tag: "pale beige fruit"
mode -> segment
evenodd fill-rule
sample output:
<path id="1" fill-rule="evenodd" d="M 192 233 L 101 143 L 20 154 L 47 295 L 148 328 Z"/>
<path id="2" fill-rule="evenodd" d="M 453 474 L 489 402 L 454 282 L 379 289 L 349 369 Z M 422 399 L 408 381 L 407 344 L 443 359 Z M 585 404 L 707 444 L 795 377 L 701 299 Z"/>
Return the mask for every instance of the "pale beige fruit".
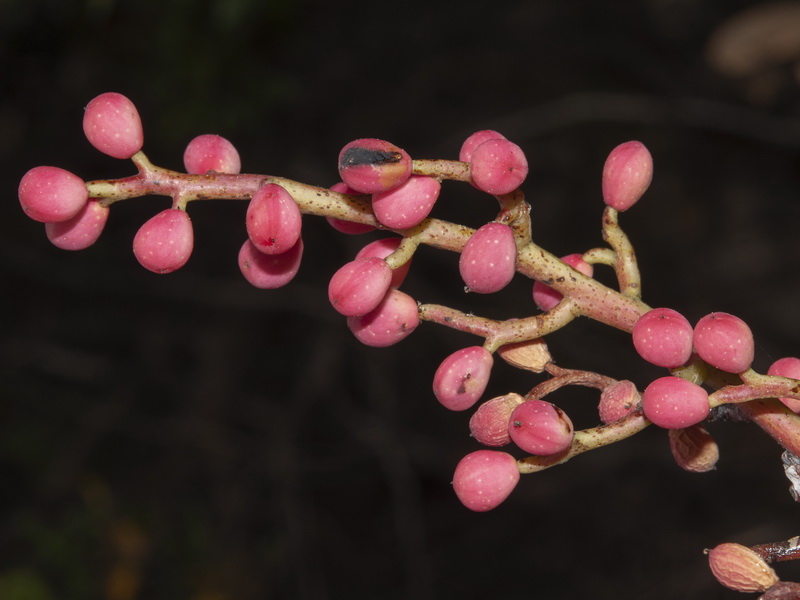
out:
<path id="1" fill-rule="evenodd" d="M 673 456 L 679 466 L 690 472 L 707 472 L 714 469 L 719 458 L 719 449 L 717 443 L 706 429 L 699 424 L 683 429 L 668 430 L 670 446 Z"/>
<path id="2" fill-rule="evenodd" d="M 498 349 L 497 352 L 504 360 L 513 366 L 539 373 L 543 372 L 546 365 L 552 361 L 552 358 L 545 342 L 541 337 L 536 339 L 505 345 Z"/>
<path id="3" fill-rule="evenodd" d="M 709 563 L 712 573 L 721 584 L 731 589 L 742 592 L 763 592 L 780 581 L 777 574 L 757 553 L 745 546 L 734 543 L 723 543 L 708 551 Z"/>

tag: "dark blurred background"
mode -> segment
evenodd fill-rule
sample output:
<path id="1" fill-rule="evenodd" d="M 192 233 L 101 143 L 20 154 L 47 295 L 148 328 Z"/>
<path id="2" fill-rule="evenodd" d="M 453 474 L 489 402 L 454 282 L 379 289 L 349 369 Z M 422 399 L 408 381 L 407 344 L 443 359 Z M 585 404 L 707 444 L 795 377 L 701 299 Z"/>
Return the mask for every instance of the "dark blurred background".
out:
<path id="1" fill-rule="evenodd" d="M 777 444 L 746 423 L 713 423 L 722 454 L 718 470 L 704 475 L 686 474 L 671 460 L 664 431 L 653 431 L 524 479 L 508 501 L 492 513 L 473 514 L 460 505 L 449 486 L 454 465 L 477 445 L 467 435 L 468 414 L 447 412 L 433 399 L 429 382 L 440 360 L 476 338 L 426 324 L 396 347 L 376 351 L 358 345 L 326 299 L 327 278 L 372 237 L 336 235 L 321 219 L 305 219 L 306 256 L 296 282 L 281 291 L 256 291 L 240 277 L 235 258 L 244 237 L 244 203 L 192 203 L 197 250 L 185 269 L 168 276 L 152 275 L 137 264 L 129 248 L 136 229 L 170 200 L 152 197 L 115 205 L 105 234 L 93 248 L 72 254 L 50 247 L 41 225 L 23 218 L 15 188 L 27 168 L 55 164 L 89 179 L 128 176 L 134 167 L 95 152 L 81 134 L 82 107 L 104 90 L 124 93 L 138 105 L 145 125 L 145 152 L 158 165 L 179 169 L 184 145 L 199 133 L 219 133 L 238 145 L 245 171 L 276 174 L 319 185 L 334 184 L 339 147 L 358 137 L 386 137 L 420 158 L 453 158 L 471 131 L 495 128 L 524 148 L 532 168 L 524 188 L 533 207 L 534 239 L 559 255 L 600 245 L 600 175 L 607 151 L 625 140 L 640 139 L 654 154 L 655 179 L 643 202 L 621 218 L 638 251 L 647 303 L 681 309 L 691 321 L 716 309 L 743 316 L 757 334 L 757 369 L 798 351 L 800 340 L 800 3 L 706 0 L 461 2 L 423 5 L 320 0 L 5 0 L 0 3 L 0 270 L 0 475 L 0 596 L 4 599 L 442 599 L 733 599 L 741 596 L 715 584 L 702 551 L 720 542 L 763 543 L 799 534 L 800 509 L 788 494 Z M 423 248 L 404 287 L 414 297 L 501 319 L 531 315 L 530 282 L 518 281 L 496 297 L 464 296 L 453 254 Z M 551 348 L 561 366 L 592 369 L 644 385 L 661 372 L 645 366 L 622 333 L 583 320 L 552 336 Z M 462 185 L 446 184 L 435 215 L 477 226 L 493 217 L 494 203 Z M 596 425 L 594 393 L 571 389 L 554 396 L 581 428 Z M 525 392 L 542 378 L 498 363 L 488 394 Z M 790 564 L 777 567 L 783 578 L 800 580 L 800 568 Z"/>

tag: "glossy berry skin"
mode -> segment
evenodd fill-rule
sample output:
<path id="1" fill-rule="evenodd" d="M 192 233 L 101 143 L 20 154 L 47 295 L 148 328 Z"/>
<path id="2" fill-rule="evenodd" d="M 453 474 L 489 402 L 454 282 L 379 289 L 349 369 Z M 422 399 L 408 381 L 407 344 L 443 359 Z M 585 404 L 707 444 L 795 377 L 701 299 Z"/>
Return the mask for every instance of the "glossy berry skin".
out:
<path id="1" fill-rule="evenodd" d="M 493 195 L 501 195 L 510 193 L 518 189 L 528 175 L 528 163 L 524 153 L 519 146 L 505 139 L 490 139 L 477 146 L 472 154 L 470 162 L 471 181 L 478 189 Z"/>
<path id="2" fill-rule="evenodd" d="M 327 222 L 335 229 L 340 232 L 349 235 L 357 235 L 369 232 L 375 230 L 374 226 L 344 220 L 331 217 L 326 217 Z M 331 191 L 351 195 L 358 195 L 362 193 L 347 186 L 344 182 L 340 182 L 330 187 Z"/>
<path id="3" fill-rule="evenodd" d="M 708 394 L 705 389 L 696 384 L 675 376 L 666 376 L 651 382 L 643 392 L 641 404 L 645 417 L 657 426 L 667 429 L 679 429 L 688 427 L 701 422 L 708 416 L 709 412 Z"/>
<path id="4" fill-rule="evenodd" d="M 402 240 L 400 237 L 391 237 L 373 241 L 362 248 L 356 255 L 356 259 L 371 257 L 375 257 L 384 259 L 395 251 L 399 246 Z M 392 270 L 391 287 L 399 287 L 403 282 L 408 273 L 412 262 L 410 259 L 408 262 Z"/>
<path id="5" fill-rule="evenodd" d="M 463 143 L 459 154 L 459 160 L 463 162 L 470 162 L 475 148 L 486 141 L 494 139 L 507 139 L 503 135 L 496 131 L 492 130 L 481 130 L 470 135 Z"/>
<path id="6" fill-rule="evenodd" d="M 139 263 L 150 271 L 161 274 L 171 273 L 186 264 L 191 254 L 193 247 L 193 228 L 188 214 L 182 210 L 173 208 L 162 211 L 143 224 L 134 238 L 133 245 L 133 252 Z"/>
<path id="7" fill-rule="evenodd" d="M 223 137 L 213 134 L 203 134 L 192 139 L 186 147 L 183 158 L 184 163 L 187 173 L 194 174 L 205 174 L 211 172 L 215 173 L 238 174 L 241 169 L 241 163 L 239 153 L 231 142 Z"/>
<path id="8" fill-rule="evenodd" d="M 694 348 L 699 356 L 710 365 L 724 371 L 732 373 L 740 373 L 749 369 L 754 358 L 754 340 L 752 332 L 747 324 L 741 319 L 733 315 L 722 312 L 715 312 L 705 316 L 698 321 L 694 328 L 693 337 Z"/>
<path id="9" fill-rule="evenodd" d="M 653 172 L 653 164 L 651 154 L 642 143 L 637 141 L 629 141 L 618 146 L 611 151 L 605 163 L 602 178 L 602 191 L 605 204 L 621 212 L 627 210 L 639 200 L 651 183 Z"/>
<path id="10" fill-rule="evenodd" d="M 356 338 L 363 344 L 373 347 L 388 347 L 401 341 L 413 332 L 419 324 L 418 306 L 416 301 L 407 294 L 396 289 L 390 289 L 380 304 L 372 311 L 364 315 L 346 318 L 348 327 Z"/>
<path id="11" fill-rule="evenodd" d="M 78 213 L 69 220 L 45 224 L 46 235 L 52 244 L 61 249 L 73 251 L 85 249 L 94 244 L 101 234 L 107 221 L 110 210 L 108 206 L 101 206 L 96 199 L 90 199 Z"/>
<path id="12" fill-rule="evenodd" d="M 28 217 L 39 222 L 50 223 L 64 221 L 71 219 L 81 211 L 88 201 L 88 192 L 82 179 L 68 171 L 57 167 L 45 166 L 39 166 L 30 170 L 22 177 L 18 189 L 18 195 L 21 206 Z"/>
<path id="13" fill-rule="evenodd" d="M 508 429 L 509 420 L 514 409 L 525 400 L 517 393 L 510 393 L 505 395 L 496 397 L 482 403 L 470 418 L 469 425 L 471 436 L 483 445 L 497 447 L 509 444 L 511 440 Z"/>
<path id="14" fill-rule="evenodd" d="M 462 411 L 472 407 L 480 398 L 485 390 L 489 380 L 493 363 L 493 357 L 491 353 L 481 346 L 473 346 L 456 351 L 446 358 L 439 366 L 434 376 L 433 383 L 434 394 L 441 404 L 450 410 L 457 411 Z"/>
<path id="15" fill-rule="evenodd" d="M 338 163 L 340 176 L 343 182 L 353 189 L 361 193 L 372 194 L 386 191 L 400 185 L 408 179 L 412 170 L 412 161 L 409 155 L 403 150 L 387 141 L 371 138 L 365 138 L 351 142 L 343 147 L 340 153 Z"/>
<path id="16" fill-rule="evenodd" d="M 246 216 L 246 226 L 249 238 L 260 251 L 269 254 L 282 254 L 288 251 L 295 245 L 301 234 L 302 218 L 299 208 L 289 192 L 277 184 L 267 183 L 258 189 L 249 203 Z"/>
<path id="17" fill-rule="evenodd" d="M 495 450 L 479 450 L 466 455 L 458 464 L 453 475 L 453 485 L 455 493 L 464 506 L 476 512 L 483 512 L 491 510 L 498 506 L 508 497 L 519 482 L 520 475 L 516 460 L 510 454 Z"/>
<path id="18" fill-rule="evenodd" d="M 543 311 L 552 310 L 563 298 L 562 294 L 551 287 L 539 281 L 535 281 L 533 285 L 533 298 L 536 305 Z M 560 259 L 587 277 L 593 277 L 593 266 L 585 261 L 582 254 L 576 253 L 564 256 Z"/>
<path id="19" fill-rule="evenodd" d="M 775 361 L 768 369 L 767 374 L 781 376 L 796 379 L 800 379 L 800 358 L 790 357 L 786 357 Z M 800 413 L 800 400 L 786 397 L 780 399 L 782 403 L 796 413 Z"/>
<path id="20" fill-rule="evenodd" d="M 121 94 L 113 92 L 109 92 L 97 96 L 88 103 L 85 109 L 83 124 L 84 133 L 91 144 L 100 151 L 115 158 L 122 159 L 130 158 L 143 147 L 143 130 L 141 121 L 138 111 L 133 103 L 126 97 Z"/>
<path id="21" fill-rule="evenodd" d="M 403 183 L 389 190 L 373 194 L 372 205 L 375 216 L 381 224 L 390 229 L 404 230 L 415 226 L 422 222 L 429 214 L 439 196 L 441 185 L 434 177 L 412 175 Z"/>
<path id="22" fill-rule="evenodd" d="M 461 276 L 469 291 L 483 294 L 494 293 L 504 288 L 512 279 L 515 273 L 517 251 L 513 233 L 508 225 L 493 222 L 482 226 L 471 236 L 464 246 L 459 261 L 459 268 Z"/>
<path id="23" fill-rule="evenodd" d="M 639 355 L 647 361 L 657 366 L 668 368 L 676 368 L 686 363 L 691 358 L 693 343 L 693 327 L 686 318 L 675 310 L 667 308 L 656 308 L 649 311 L 637 320 L 632 331 L 632 338 L 634 346 Z"/>
<path id="24" fill-rule="evenodd" d="M 304 246 L 301 237 L 292 248 L 283 254 L 267 254 L 260 252 L 250 240 L 246 240 L 240 250 L 238 257 L 238 264 L 243 275 L 250 284 L 259 289 L 276 289 L 287 285 L 297 273 L 301 263 Z"/>
<path id="25" fill-rule="evenodd" d="M 543 456 L 557 454 L 566 450 L 570 447 L 574 434 L 574 428 L 570 419 L 559 407 L 542 400 L 532 399 L 524 402 L 515 408 L 511 415 L 508 427 L 510 436 L 513 442 L 523 450 L 532 454 Z"/>
<path id="26" fill-rule="evenodd" d="M 329 283 L 328 292 L 329 301 L 338 312 L 346 316 L 358 316 L 366 314 L 374 309 L 380 304 L 390 287 L 392 279 L 392 272 L 385 260 L 375 257 L 363 257 L 345 264 L 334 274 Z"/>

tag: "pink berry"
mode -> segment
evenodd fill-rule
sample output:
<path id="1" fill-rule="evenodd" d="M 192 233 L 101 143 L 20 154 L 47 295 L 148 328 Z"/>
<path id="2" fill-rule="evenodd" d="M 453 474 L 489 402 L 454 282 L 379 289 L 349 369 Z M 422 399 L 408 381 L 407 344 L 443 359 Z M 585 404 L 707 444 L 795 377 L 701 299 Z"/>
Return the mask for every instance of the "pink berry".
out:
<path id="1" fill-rule="evenodd" d="M 459 161 L 466 162 L 470 162 L 475 148 L 486 141 L 494 139 L 507 139 L 501 134 L 492 130 L 481 130 L 469 136 L 462 145 L 459 155 Z"/>
<path id="2" fill-rule="evenodd" d="M 634 383 L 627 380 L 622 380 L 603 389 L 598 406 L 599 417 L 603 423 L 607 424 L 617 420 L 626 416 L 635 410 L 641 399 L 640 395 Z"/>
<path id="3" fill-rule="evenodd" d="M 326 217 L 327 222 L 335 229 L 340 232 L 349 235 L 357 235 L 369 232 L 375 230 L 373 226 L 344 220 L 331 217 Z M 361 193 L 351 188 L 342 181 L 330 187 L 331 191 L 351 195 L 360 195 Z"/>
<path id="4" fill-rule="evenodd" d="M 469 422 L 471 436 L 483 445 L 490 446 L 503 446 L 509 444 L 511 440 L 508 429 L 509 420 L 514 409 L 525 400 L 517 393 L 510 393 L 505 395 L 493 398 L 481 404 L 472 416 Z"/>
<path id="5" fill-rule="evenodd" d="M 264 289 L 276 289 L 284 286 L 292 280 L 298 271 L 302 258 L 304 246 L 301 237 L 290 250 L 281 254 L 267 254 L 260 252 L 249 239 L 245 241 L 238 255 L 238 261 L 241 272 L 247 281 L 257 288 Z"/>
<path id="6" fill-rule="evenodd" d="M 375 257 L 384 259 L 395 251 L 399 246 L 403 238 L 397 237 L 379 239 L 372 242 L 363 247 L 356 255 L 356 259 L 370 257 Z M 402 283 L 407 275 L 411 265 L 411 260 L 392 271 L 391 287 L 399 287 Z"/>
<path id="7" fill-rule="evenodd" d="M 511 415 L 508 425 L 509 434 L 513 442 L 523 450 L 532 454 L 544 456 L 557 454 L 566 450 L 570 447 L 574 434 L 574 427 L 568 416 L 559 408 L 553 404 L 542 400 L 532 399 L 524 402 L 515 408 Z"/>
<path id="8" fill-rule="evenodd" d="M 103 230 L 110 212 L 109 207 L 100 205 L 96 199 L 90 199 L 78 213 L 69 220 L 45 224 L 46 236 L 56 247 L 66 250 L 81 250 L 87 248 L 96 242 Z"/>
<path id="9" fill-rule="evenodd" d="M 461 411 L 472 407 L 480 398 L 485 390 L 489 380 L 493 363 L 493 357 L 491 353 L 481 346 L 472 346 L 457 351 L 446 358 L 439 366 L 434 376 L 433 383 L 433 390 L 436 397 L 443 406 L 454 411 Z"/>
<path id="10" fill-rule="evenodd" d="M 512 279 L 515 273 L 517 250 L 513 232 L 508 225 L 493 222 L 482 226 L 467 241 L 461 253 L 459 264 L 460 274 L 469 291 L 484 294 L 492 293 L 503 289 Z"/>
<path id="11" fill-rule="evenodd" d="M 754 359 L 754 340 L 752 332 L 747 324 L 741 319 L 733 315 L 722 312 L 715 312 L 701 318 L 695 326 L 693 337 L 694 347 L 698 355 L 710 365 L 724 371 L 732 373 L 740 373 L 749 369 Z"/>
<path id="12" fill-rule="evenodd" d="M 686 363 L 692 355 L 693 328 L 687 319 L 677 311 L 667 308 L 657 308 L 649 311 L 639 318 L 633 327 L 632 334 L 633 343 L 636 350 L 643 359 L 657 366 L 668 368 L 676 368 Z"/>
<path id="13" fill-rule="evenodd" d="M 290 250 L 296 243 L 300 236 L 302 225 L 302 218 L 299 208 L 289 192 L 277 184 L 267 183 L 257 190 L 249 203 L 246 216 L 246 225 L 249 238 L 260 251 L 269 254 L 282 254 Z"/>
<path id="14" fill-rule="evenodd" d="M 484 512 L 495 508 L 507 498 L 519 482 L 520 475 L 516 460 L 509 453 L 493 450 L 478 450 L 467 455 L 459 462 L 455 470 L 453 480 L 454 491 L 461 502 L 469 509 L 478 512 Z"/>
<path id="15" fill-rule="evenodd" d="M 635 204 L 648 188 L 651 182 L 653 173 L 653 164 L 651 154 L 642 143 L 637 141 L 629 141 L 618 146 L 611 151 L 605 163 L 602 178 L 602 191 L 605 203 L 609 206 L 619 211 L 625 211 Z"/>
<path id="16" fill-rule="evenodd" d="M 563 296 L 553 288 L 539 281 L 535 281 L 533 285 L 533 298 L 536 305 L 543 311 L 551 310 L 562 300 Z M 587 277 L 593 277 L 593 266 L 585 261 L 581 253 L 575 253 L 563 257 L 560 259 Z"/>
<path id="17" fill-rule="evenodd" d="M 386 347 L 400 342 L 413 332 L 419 324 L 418 306 L 416 301 L 408 295 L 396 289 L 391 289 L 380 304 L 372 311 L 362 316 L 348 317 L 347 322 L 349 328 L 356 338 L 365 345 L 373 347 Z"/>
<path id="18" fill-rule="evenodd" d="M 340 153 L 338 162 L 340 177 L 349 187 L 362 193 L 371 194 L 392 189 L 407 180 L 411 174 L 412 168 L 412 161 L 409 155 L 402 149 L 384 140 L 366 138 L 353 141 L 343 147 Z"/>
<path id="19" fill-rule="evenodd" d="M 775 361 L 769 368 L 767 374 L 786 377 L 794 379 L 800 379 L 800 358 L 790 357 L 786 357 Z M 796 413 L 800 413 L 800 400 L 786 397 L 780 399 L 786 406 Z"/>
<path id="20" fill-rule="evenodd" d="M 517 189 L 527 177 L 528 171 L 528 164 L 524 153 L 520 147 L 505 139 L 490 139 L 477 146 L 471 155 L 471 181 L 478 189 L 493 195 L 501 195 L 509 193 Z"/>
<path id="21" fill-rule="evenodd" d="M 144 223 L 135 236 L 133 243 L 133 252 L 140 264 L 149 270 L 161 274 L 170 273 L 180 268 L 189 260 L 193 247 L 193 228 L 188 214 L 182 210 L 173 208 L 162 211 Z"/>
<path id="22" fill-rule="evenodd" d="M 34 220 L 47 223 L 65 221 L 71 219 L 81 211 L 88 201 L 88 192 L 84 183 L 79 177 L 66 170 L 57 167 L 41 166 L 30 170 L 24 175 L 19 184 L 18 193 L 20 204 L 27 215 Z"/>
<path id="23" fill-rule="evenodd" d="M 185 150 L 183 158 L 186 171 L 191 174 L 205 174 L 211 172 L 217 173 L 238 174 L 241 169 L 241 163 L 238 151 L 230 141 L 218 135 L 210 134 L 205 134 L 196 137 L 190 141 Z"/>
<path id="24" fill-rule="evenodd" d="M 91 100 L 86 106 L 83 121 L 83 130 L 88 140 L 95 148 L 104 153 L 115 158 L 124 159 L 129 158 L 141 150 L 143 143 L 143 132 L 141 120 L 138 111 L 133 103 L 126 97 L 119 93 L 109 92 L 100 95 Z"/>
<path id="25" fill-rule="evenodd" d="M 366 314 L 376 308 L 382 301 L 390 287 L 392 278 L 392 271 L 384 259 L 374 257 L 367 257 L 354 260 L 344 265 L 334 274 L 329 283 L 328 292 L 329 299 L 334 308 L 341 314 L 348 316 L 358 316 Z"/>
<path id="26" fill-rule="evenodd" d="M 667 376 L 652 381 L 644 391 L 641 403 L 644 414 L 651 422 L 660 427 L 668 429 L 682 429 L 696 424 L 708 417 L 709 409 L 708 394 L 705 389 L 696 384 L 676 376 Z"/>
<path id="27" fill-rule="evenodd" d="M 387 191 L 374 193 L 372 201 L 372 206 L 376 217 L 380 223 L 389 228 L 403 230 L 416 226 L 426 218 L 432 209 L 440 193 L 441 185 L 435 178 L 426 176 L 411 176 L 403 183 Z"/>

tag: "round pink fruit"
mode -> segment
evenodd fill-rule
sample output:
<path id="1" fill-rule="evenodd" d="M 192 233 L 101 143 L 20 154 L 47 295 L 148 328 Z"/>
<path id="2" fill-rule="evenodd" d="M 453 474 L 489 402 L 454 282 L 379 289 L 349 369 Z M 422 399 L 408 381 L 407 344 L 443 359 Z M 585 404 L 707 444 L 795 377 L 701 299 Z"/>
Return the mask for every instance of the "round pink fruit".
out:
<path id="1" fill-rule="evenodd" d="M 39 166 L 28 171 L 21 179 L 18 190 L 18 197 L 23 210 L 31 218 L 40 222 L 49 223 L 69 220 L 78 214 L 88 201 L 88 192 L 82 179 L 68 171 L 57 167 Z"/>
<path id="2" fill-rule="evenodd" d="M 532 454 L 545 456 L 559 453 L 564 451 L 570 447 L 574 434 L 574 427 L 568 416 L 559 408 L 553 404 L 542 400 L 532 399 L 524 402 L 515 408 L 511 415 L 508 427 L 510 436 L 513 442 L 523 450 Z"/>
<path id="3" fill-rule="evenodd" d="M 676 368 L 686 363 L 691 358 L 693 339 L 693 328 L 687 319 L 677 311 L 667 308 L 657 308 L 649 311 L 637 320 L 632 331 L 632 336 L 634 347 L 642 358 L 657 366 L 668 368 Z"/>
<path id="4" fill-rule="evenodd" d="M 651 183 L 653 172 L 653 163 L 649 150 L 639 141 L 629 141 L 618 146 L 611 151 L 605 163 L 602 178 L 602 191 L 605 203 L 609 206 L 619 211 L 625 211 L 635 204 L 645 192 Z"/>
<path id="5" fill-rule="evenodd" d="M 492 222 L 482 226 L 468 239 L 462 251 L 459 261 L 460 274 L 469 291 L 484 294 L 493 293 L 502 289 L 512 280 L 516 269 L 516 259 L 517 251 L 513 233 L 510 227 L 504 224 Z"/>
<path id="6" fill-rule="evenodd" d="M 732 373 L 740 373 L 749 369 L 754 359 L 754 340 L 752 332 L 748 325 L 741 319 L 733 315 L 722 312 L 715 312 L 701 318 L 695 326 L 693 336 L 694 347 L 698 355 L 710 365 L 724 371 Z"/>
<path id="7" fill-rule="evenodd" d="M 173 208 L 162 211 L 143 224 L 134 237 L 133 246 L 134 255 L 142 266 L 155 273 L 164 274 L 172 272 L 182 267 L 189 260 L 193 247 L 193 228 L 188 214 L 182 210 Z"/>
<path id="8" fill-rule="evenodd" d="M 696 384 L 676 376 L 667 376 L 652 381 L 644 391 L 641 402 L 644 414 L 653 424 L 666 429 L 678 429 L 685 428 L 703 421 L 709 414 L 708 394 L 705 389 Z"/>
<path id="9" fill-rule="evenodd" d="M 484 512 L 495 508 L 499 505 L 508 497 L 519 482 L 520 475 L 516 460 L 509 453 L 493 450 L 478 450 L 467 455 L 458 463 L 453 478 L 454 491 L 461 502 L 469 509 L 478 512 Z"/>
<path id="10" fill-rule="evenodd" d="M 493 357 L 491 353 L 481 346 L 473 346 L 456 351 L 445 359 L 438 368 L 433 378 L 433 391 L 440 403 L 447 408 L 454 411 L 461 411 L 472 407 L 481 397 L 488 383 L 493 365 Z"/>
<path id="11" fill-rule="evenodd" d="M 88 103 L 85 109 L 83 124 L 84 133 L 91 144 L 100 151 L 115 158 L 123 159 L 130 158 L 143 147 L 143 130 L 141 121 L 138 111 L 132 101 L 123 95 L 115 92 L 109 92 L 97 96 Z"/>

